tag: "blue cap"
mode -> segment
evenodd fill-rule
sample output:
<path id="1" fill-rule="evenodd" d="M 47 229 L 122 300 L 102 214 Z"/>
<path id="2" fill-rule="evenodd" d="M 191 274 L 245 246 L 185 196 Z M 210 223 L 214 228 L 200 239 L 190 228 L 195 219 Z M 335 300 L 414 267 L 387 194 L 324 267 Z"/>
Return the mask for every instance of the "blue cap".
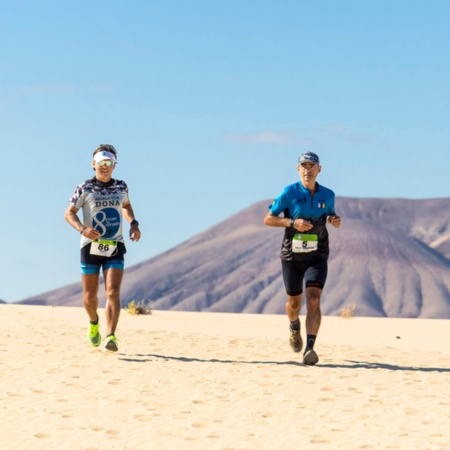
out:
<path id="1" fill-rule="evenodd" d="M 301 164 L 307 162 L 314 163 L 312 164 L 320 165 L 320 161 L 318 155 L 312 152 L 304 152 L 299 158 L 298 163 Z"/>

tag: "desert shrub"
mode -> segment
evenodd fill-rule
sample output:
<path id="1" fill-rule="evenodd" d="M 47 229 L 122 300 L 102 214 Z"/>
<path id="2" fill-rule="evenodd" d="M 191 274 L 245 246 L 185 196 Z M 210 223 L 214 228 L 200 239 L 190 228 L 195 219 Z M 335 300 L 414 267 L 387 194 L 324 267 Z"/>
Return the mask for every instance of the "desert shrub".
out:
<path id="1" fill-rule="evenodd" d="M 135 315 L 147 315 L 152 314 L 152 311 L 148 303 L 144 303 L 143 301 L 139 303 L 136 303 L 134 299 L 128 303 L 128 305 L 123 309 L 130 314 Z"/>
<path id="2" fill-rule="evenodd" d="M 343 308 L 340 310 L 340 314 L 341 318 L 343 318 L 348 319 L 353 317 L 354 315 L 355 306 L 354 304 L 351 304 L 347 305 Z"/>

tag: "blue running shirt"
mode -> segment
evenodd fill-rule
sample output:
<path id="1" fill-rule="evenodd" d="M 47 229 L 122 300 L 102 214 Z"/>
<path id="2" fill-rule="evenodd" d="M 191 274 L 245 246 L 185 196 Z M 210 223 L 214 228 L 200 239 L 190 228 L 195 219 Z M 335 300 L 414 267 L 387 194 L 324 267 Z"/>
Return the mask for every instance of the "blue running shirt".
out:
<path id="1" fill-rule="evenodd" d="M 303 186 L 301 181 L 285 187 L 281 194 L 277 197 L 269 208 L 272 214 L 278 216 L 283 213 L 284 217 L 298 219 L 302 219 L 310 221 L 313 225 L 312 229 L 306 232 L 300 232 L 291 227 L 286 228 L 282 244 L 281 253 L 280 258 L 288 261 L 293 260 L 328 259 L 329 251 L 328 232 L 326 226 L 326 217 L 335 213 L 335 196 L 333 191 L 316 183 L 317 188 L 315 194 L 311 195 L 308 189 Z M 292 250 L 292 243 L 294 236 L 299 234 L 304 235 L 309 235 L 304 240 L 317 236 L 318 246 L 317 250 L 303 253 L 297 253 Z"/>

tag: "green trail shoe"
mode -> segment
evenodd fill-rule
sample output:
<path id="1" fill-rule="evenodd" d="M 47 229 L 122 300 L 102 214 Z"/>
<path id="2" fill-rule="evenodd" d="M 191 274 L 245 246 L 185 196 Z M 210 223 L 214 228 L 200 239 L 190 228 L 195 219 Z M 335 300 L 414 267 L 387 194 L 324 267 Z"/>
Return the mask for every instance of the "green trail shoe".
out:
<path id="1" fill-rule="evenodd" d="M 118 351 L 118 347 L 117 338 L 113 335 L 109 335 L 108 337 L 107 335 L 106 342 L 104 347 L 104 351 L 107 352 L 116 352 Z"/>
<path id="2" fill-rule="evenodd" d="M 99 324 L 92 324 L 91 322 L 89 327 L 88 334 L 88 338 L 92 346 L 97 347 L 100 345 L 101 341 L 101 336 L 99 332 Z"/>
<path id="3" fill-rule="evenodd" d="M 294 330 L 290 327 L 290 335 L 289 342 L 294 352 L 299 352 L 301 351 L 303 346 L 303 342 L 301 336 L 300 329 L 298 330 Z"/>

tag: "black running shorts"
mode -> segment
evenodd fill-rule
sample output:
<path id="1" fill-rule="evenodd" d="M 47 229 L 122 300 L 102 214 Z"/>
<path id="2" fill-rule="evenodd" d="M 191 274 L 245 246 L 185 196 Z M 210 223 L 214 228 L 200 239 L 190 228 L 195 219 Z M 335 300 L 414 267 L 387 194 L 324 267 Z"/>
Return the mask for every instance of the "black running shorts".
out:
<path id="1" fill-rule="evenodd" d="M 317 287 L 323 290 L 327 277 L 328 267 L 327 260 L 323 259 L 314 259 L 316 260 L 302 261 L 289 261 L 281 260 L 283 277 L 285 288 L 288 295 L 295 296 L 302 294 L 303 290 L 303 282 L 305 283 L 305 287 Z"/>
<path id="2" fill-rule="evenodd" d="M 81 248 L 81 273 L 85 275 L 96 274 L 100 273 L 100 269 L 103 268 L 103 272 L 111 268 L 116 268 L 124 271 L 124 255 L 126 252 L 126 247 L 121 241 L 118 244 L 116 253 L 109 257 L 99 256 L 90 254 L 91 243 Z"/>

